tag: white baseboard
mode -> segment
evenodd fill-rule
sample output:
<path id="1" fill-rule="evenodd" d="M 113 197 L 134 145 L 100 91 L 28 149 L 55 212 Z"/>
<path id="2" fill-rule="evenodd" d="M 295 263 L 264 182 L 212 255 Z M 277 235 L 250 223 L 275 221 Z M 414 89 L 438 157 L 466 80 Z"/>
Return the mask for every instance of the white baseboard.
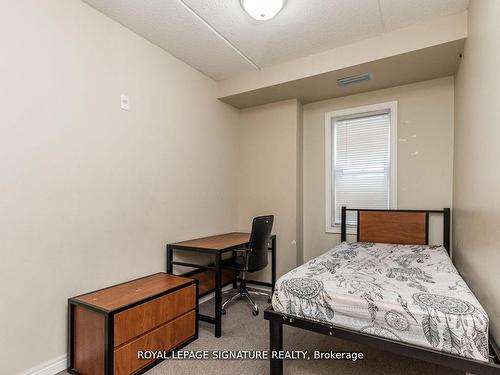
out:
<path id="1" fill-rule="evenodd" d="M 67 366 L 67 355 L 62 355 L 32 368 L 24 371 L 18 375 L 55 375 L 64 370 L 66 370 Z"/>
<path id="2" fill-rule="evenodd" d="M 214 298 L 215 293 L 213 291 L 205 296 L 201 297 L 199 300 L 199 304 L 201 304 L 213 298 Z M 223 286 L 222 291 L 226 291 L 232 289 L 232 285 L 228 285 L 224 287 Z"/>

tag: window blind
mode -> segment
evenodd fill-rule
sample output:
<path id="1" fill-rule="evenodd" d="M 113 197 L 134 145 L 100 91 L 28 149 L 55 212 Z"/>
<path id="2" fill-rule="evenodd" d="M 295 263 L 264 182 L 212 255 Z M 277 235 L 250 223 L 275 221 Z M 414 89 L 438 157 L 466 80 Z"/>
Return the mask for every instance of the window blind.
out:
<path id="1" fill-rule="evenodd" d="M 341 220 L 341 207 L 376 209 L 386 209 L 390 207 L 390 141 L 391 117 L 389 111 L 354 116 L 336 118 L 332 120 L 333 131 L 332 173 L 332 224 L 339 225 Z M 348 212 L 347 225 L 354 225 L 356 221 L 355 213 Z"/>

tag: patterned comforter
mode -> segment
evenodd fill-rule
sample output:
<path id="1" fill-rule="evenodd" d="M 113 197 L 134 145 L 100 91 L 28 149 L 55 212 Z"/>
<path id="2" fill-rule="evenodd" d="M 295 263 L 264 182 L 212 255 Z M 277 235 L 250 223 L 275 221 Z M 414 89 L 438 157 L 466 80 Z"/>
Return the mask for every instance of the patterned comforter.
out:
<path id="1" fill-rule="evenodd" d="M 445 249 L 441 246 L 397 245 L 354 242 L 350 243 L 344 242 L 326 253 L 285 274 L 277 282 L 272 304 L 275 311 L 319 321 L 367 333 L 484 361 L 488 361 L 488 316 L 454 267 Z"/>

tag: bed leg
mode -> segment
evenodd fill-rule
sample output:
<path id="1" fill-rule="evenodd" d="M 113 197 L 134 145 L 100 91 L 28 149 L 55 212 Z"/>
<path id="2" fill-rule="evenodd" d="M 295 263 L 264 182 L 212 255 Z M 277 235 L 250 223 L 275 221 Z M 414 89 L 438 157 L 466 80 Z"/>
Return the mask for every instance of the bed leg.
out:
<path id="1" fill-rule="evenodd" d="M 281 352 L 283 349 L 283 325 L 281 321 L 277 319 L 269 319 L 270 329 L 270 375 L 283 375 L 283 360 L 278 358 L 275 353 L 273 356 L 273 353 Z"/>

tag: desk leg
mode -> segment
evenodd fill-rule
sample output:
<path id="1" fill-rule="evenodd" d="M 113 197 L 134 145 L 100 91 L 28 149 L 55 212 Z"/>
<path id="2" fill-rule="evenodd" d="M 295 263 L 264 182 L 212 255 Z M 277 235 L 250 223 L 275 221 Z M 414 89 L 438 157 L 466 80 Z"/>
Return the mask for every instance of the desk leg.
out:
<path id="1" fill-rule="evenodd" d="M 172 263 L 173 259 L 173 248 L 170 246 L 172 245 L 167 245 L 166 250 L 166 272 L 169 274 L 173 274 L 173 267 Z"/>
<path id="2" fill-rule="evenodd" d="M 276 244 L 276 237 L 275 237 L 273 238 L 272 239 L 271 244 L 272 252 L 271 250 L 272 258 L 272 281 L 271 279 L 272 287 L 272 292 L 274 292 L 276 280 L 276 263 L 277 265 L 276 256 L 276 251 L 277 253 Z"/>
<path id="3" fill-rule="evenodd" d="M 222 316 L 221 312 L 222 306 L 222 279 L 221 270 L 222 262 L 221 255 L 219 252 L 216 256 L 215 267 L 216 265 L 215 284 L 215 337 L 221 337 L 222 329 Z"/>
<path id="4" fill-rule="evenodd" d="M 234 276 L 232 284 L 232 288 L 235 289 L 238 287 L 237 283 L 237 279 L 239 275 L 239 272 L 234 272 Z M 235 262 L 236 258 L 236 253 L 234 250 L 232 253 L 232 261 Z"/>

